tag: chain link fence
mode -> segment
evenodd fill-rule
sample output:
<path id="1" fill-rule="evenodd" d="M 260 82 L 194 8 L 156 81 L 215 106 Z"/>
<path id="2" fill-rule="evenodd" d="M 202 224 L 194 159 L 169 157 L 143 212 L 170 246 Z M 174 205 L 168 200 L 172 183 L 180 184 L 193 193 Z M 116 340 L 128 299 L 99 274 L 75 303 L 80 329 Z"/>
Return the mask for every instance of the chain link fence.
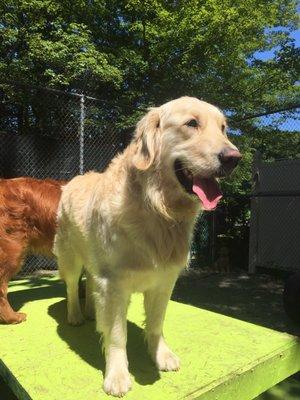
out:
<path id="1" fill-rule="evenodd" d="M 75 93 L 66 93 L 54 90 L 13 87 L 14 93 L 10 93 L 9 88 L 0 90 L 0 171 L 1 177 L 8 178 L 20 176 L 32 176 L 38 178 L 70 179 L 75 175 L 92 169 L 103 170 L 116 153 L 124 148 L 130 139 L 127 131 L 116 128 L 116 114 L 113 121 L 108 115 L 106 110 L 102 108 L 97 99 Z"/>
<path id="2" fill-rule="evenodd" d="M 46 178 L 69 180 L 77 174 L 82 174 L 90 170 L 103 171 L 112 158 L 128 144 L 131 134 L 128 129 L 118 127 L 118 110 L 91 97 L 75 93 L 65 93 L 60 91 L 41 88 L 31 88 L 13 85 L 0 85 L 0 178 L 10 178 L 24 176 L 30 176 L 41 179 Z M 38 270 L 48 270 L 56 269 L 56 262 L 40 256 L 28 256 L 25 264 L 22 269 L 21 274 L 33 273 Z"/>
<path id="3" fill-rule="evenodd" d="M 288 160 L 279 160 L 271 162 L 263 162 L 261 153 L 257 152 L 253 166 L 253 173 L 254 189 L 251 204 L 250 242 L 249 251 L 249 272 L 255 272 L 256 268 L 260 267 L 279 270 L 287 272 L 295 272 L 300 270 L 300 248 L 299 244 L 300 232 L 300 159 Z"/>
<path id="4" fill-rule="evenodd" d="M 130 141 L 134 128 L 125 124 L 120 109 L 116 106 L 89 96 L 74 92 L 65 92 L 49 89 L 28 87 L 12 84 L 0 84 L 0 177 L 7 178 L 26 176 L 69 180 L 74 176 L 90 170 L 102 171 L 116 154 L 124 149 Z M 194 240 L 191 249 L 191 266 L 201 268 L 213 266 L 223 254 L 220 250 L 229 247 L 228 254 L 238 263 L 244 262 L 248 253 L 249 217 L 241 218 L 241 210 L 249 210 L 249 196 L 242 195 L 222 204 L 215 212 L 202 215 L 196 225 Z M 232 135 L 238 139 L 255 127 L 258 136 L 263 129 L 270 127 L 293 134 L 299 129 L 299 116 L 295 109 L 291 109 L 265 115 L 248 116 L 230 121 Z M 55 262 L 41 257 L 29 256 L 22 270 L 22 275 L 41 270 L 57 269 Z M 135 110 L 128 108 L 128 112 L 132 114 Z M 241 239 L 241 245 L 235 245 Z"/>

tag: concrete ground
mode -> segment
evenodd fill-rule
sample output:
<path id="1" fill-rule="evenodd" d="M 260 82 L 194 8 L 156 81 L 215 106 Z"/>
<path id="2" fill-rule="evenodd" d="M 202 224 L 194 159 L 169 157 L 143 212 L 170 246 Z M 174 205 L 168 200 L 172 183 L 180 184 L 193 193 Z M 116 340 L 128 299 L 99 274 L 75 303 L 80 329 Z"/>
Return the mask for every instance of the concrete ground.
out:
<path id="1" fill-rule="evenodd" d="M 212 273 L 208 271 L 197 272 L 197 270 L 193 270 L 184 274 L 177 283 L 173 295 L 173 300 L 181 302 L 219 313 L 265 327 L 299 336 L 300 334 L 300 325 L 292 322 L 285 313 L 283 306 L 282 296 L 284 285 L 284 279 L 261 274 L 249 275 L 241 271 L 235 271 L 229 274 L 219 273 Z M 261 395 L 256 400 L 300 400 L 300 373 L 287 379 Z"/>
<path id="2" fill-rule="evenodd" d="M 192 305 L 245 321 L 280 331 L 296 335 L 300 334 L 300 326 L 292 322 L 287 316 L 283 308 L 282 295 L 284 284 L 284 279 L 261 274 L 249 275 L 241 271 L 235 271 L 229 274 L 221 273 L 213 273 L 206 271 L 198 273 L 196 269 L 184 273 L 177 283 L 173 295 L 173 300 Z"/>

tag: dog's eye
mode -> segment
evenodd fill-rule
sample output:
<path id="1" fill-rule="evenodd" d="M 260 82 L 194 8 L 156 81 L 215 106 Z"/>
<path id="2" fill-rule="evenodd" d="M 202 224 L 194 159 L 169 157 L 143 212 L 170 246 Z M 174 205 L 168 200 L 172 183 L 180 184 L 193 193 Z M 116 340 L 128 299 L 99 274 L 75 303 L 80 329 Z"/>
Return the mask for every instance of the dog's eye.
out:
<path id="1" fill-rule="evenodd" d="M 199 126 L 199 124 L 197 120 L 195 119 L 193 119 L 191 120 L 186 123 L 187 126 L 195 128 Z"/>
<path id="2" fill-rule="evenodd" d="M 223 133 L 225 133 L 226 128 L 225 124 L 222 124 L 221 128 Z"/>

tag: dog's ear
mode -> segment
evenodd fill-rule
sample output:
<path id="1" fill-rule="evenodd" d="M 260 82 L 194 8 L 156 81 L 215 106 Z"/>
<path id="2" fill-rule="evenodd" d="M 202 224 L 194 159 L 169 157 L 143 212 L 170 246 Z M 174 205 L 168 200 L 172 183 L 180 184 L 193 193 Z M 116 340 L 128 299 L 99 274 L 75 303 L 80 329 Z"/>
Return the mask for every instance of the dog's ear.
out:
<path id="1" fill-rule="evenodd" d="M 143 170 L 147 170 L 153 163 L 158 154 L 160 148 L 159 144 L 160 140 L 159 129 L 160 131 L 160 116 L 158 108 L 151 108 L 150 111 L 137 123 L 134 139 L 136 146 L 136 150 L 135 154 L 133 158 L 133 162 L 137 169 Z"/>

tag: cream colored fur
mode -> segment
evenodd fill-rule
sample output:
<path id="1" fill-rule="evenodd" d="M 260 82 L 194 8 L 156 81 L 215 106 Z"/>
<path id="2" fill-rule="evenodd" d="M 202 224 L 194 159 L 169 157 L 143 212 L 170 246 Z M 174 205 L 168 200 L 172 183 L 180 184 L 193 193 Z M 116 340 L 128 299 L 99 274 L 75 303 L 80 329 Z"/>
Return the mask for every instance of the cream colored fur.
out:
<path id="1" fill-rule="evenodd" d="M 186 193 L 176 178 L 173 167 L 175 159 L 180 158 L 193 173 L 208 177 L 215 173 L 220 165 L 217 155 L 227 146 L 235 149 L 224 133 L 225 118 L 216 107 L 195 98 L 183 97 L 153 109 L 138 123 L 134 138 L 125 151 L 114 159 L 104 173 L 91 172 L 74 178 L 64 188 L 59 208 L 58 219 L 59 226 L 55 241 L 54 251 L 58 258 L 60 274 L 67 284 L 68 312 L 68 322 L 73 325 L 83 323 L 83 317 L 78 298 L 78 283 L 83 266 L 88 274 L 87 286 L 86 317 L 92 317 L 95 305 L 96 312 L 97 330 L 103 334 L 106 363 L 104 391 L 115 396 L 123 396 L 131 387 L 126 350 L 126 316 L 131 294 L 135 292 L 143 292 L 146 318 L 145 332 L 150 354 L 159 369 L 168 371 L 179 370 L 179 360 L 166 344 L 163 335 L 163 324 L 166 308 L 178 275 L 186 264 L 190 240 L 195 219 L 201 208 L 199 197 Z M 190 118 L 197 118 L 200 122 L 200 128 L 192 128 L 185 125 Z"/>

